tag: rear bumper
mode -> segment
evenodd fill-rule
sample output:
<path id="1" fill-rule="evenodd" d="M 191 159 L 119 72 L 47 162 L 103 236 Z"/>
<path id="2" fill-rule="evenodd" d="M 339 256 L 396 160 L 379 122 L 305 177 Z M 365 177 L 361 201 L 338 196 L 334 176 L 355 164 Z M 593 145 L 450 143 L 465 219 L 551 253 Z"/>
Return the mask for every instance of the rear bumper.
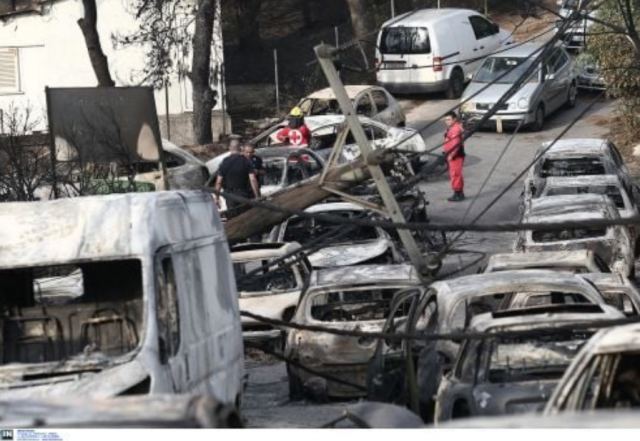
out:
<path id="1" fill-rule="evenodd" d="M 449 80 L 442 80 L 438 81 L 425 83 L 401 82 L 390 82 L 378 81 L 379 85 L 387 89 L 389 92 L 397 94 L 426 93 L 432 93 L 446 91 L 449 85 Z"/>

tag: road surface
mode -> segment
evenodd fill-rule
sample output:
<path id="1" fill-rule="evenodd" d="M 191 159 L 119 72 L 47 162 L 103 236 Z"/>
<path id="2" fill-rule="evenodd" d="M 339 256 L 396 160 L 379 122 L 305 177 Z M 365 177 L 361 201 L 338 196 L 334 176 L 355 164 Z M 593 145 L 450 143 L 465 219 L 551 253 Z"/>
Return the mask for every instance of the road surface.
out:
<path id="1" fill-rule="evenodd" d="M 422 185 L 430 202 L 429 208 L 432 221 L 439 223 L 459 223 L 473 219 L 532 161 L 536 150 L 543 142 L 553 139 L 595 99 L 593 95 L 582 95 L 574 109 L 566 109 L 549 116 L 543 131 L 533 132 L 524 129 L 518 134 L 496 167 L 483 191 L 478 191 L 496 163 L 512 133 L 499 134 L 489 131 L 481 131 L 466 142 L 466 158 L 464 170 L 466 202 L 451 203 L 446 200 L 452 193 L 446 175 Z M 319 427 L 339 416 L 348 403 L 317 404 L 304 401 L 290 402 L 288 398 L 288 387 L 285 367 L 282 363 L 247 360 L 248 385 L 243 404 L 243 413 L 249 427 Z M 408 126 L 418 129 L 434 121 L 454 105 L 456 101 L 442 100 L 435 97 L 421 97 L 414 100 L 403 100 L 402 104 L 406 111 Z M 567 133 L 566 137 L 605 137 L 608 130 L 606 125 L 602 123 L 612 111 L 612 102 L 600 101 Z M 484 233 L 480 234 L 466 234 L 456 243 L 456 248 L 471 249 L 486 253 L 509 251 L 514 237 L 513 233 Z M 519 213 L 518 207 L 522 184 L 520 179 L 481 219 L 481 223 L 517 221 Z M 439 121 L 422 134 L 429 147 L 441 144 L 444 128 L 443 123 Z M 457 257 L 447 259 L 444 271 L 454 271 L 468 261 Z"/>

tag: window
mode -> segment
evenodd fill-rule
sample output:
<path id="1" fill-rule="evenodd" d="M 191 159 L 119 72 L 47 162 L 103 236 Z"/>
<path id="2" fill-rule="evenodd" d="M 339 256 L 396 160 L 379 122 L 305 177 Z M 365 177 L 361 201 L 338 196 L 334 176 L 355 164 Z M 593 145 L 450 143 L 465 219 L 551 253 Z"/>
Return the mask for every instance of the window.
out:
<path id="1" fill-rule="evenodd" d="M 411 27 L 389 27 L 383 29 L 380 42 L 380 51 L 384 54 L 429 54 L 431 51 L 428 28 L 422 28 Z"/>
<path id="2" fill-rule="evenodd" d="M 394 289 L 381 289 L 374 288 L 355 291 L 336 291 L 314 295 L 309 299 L 311 316 L 314 320 L 330 322 L 335 321 L 343 322 L 347 321 L 351 322 L 387 319 L 392 310 L 391 305 L 393 300 L 400 290 Z M 394 318 L 407 317 L 410 302 L 393 310 Z"/>
<path id="3" fill-rule="evenodd" d="M 532 60 L 524 57 L 507 57 L 497 56 L 487 58 L 478 71 L 473 79 L 474 82 L 486 83 L 511 84 L 518 80 L 532 65 Z M 527 82 L 537 82 L 539 75 L 539 69 L 536 69 Z"/>
<path id="4" fill-rule="evenodd" d="M 555 73 L 560 62 L 562 53 L 560 49 L 556 49 L 549 57 L 546 61 L 545 64 L 546 68 L 546 72 L 547 74 L 551 74 Z"/>
<path id="5" fill-rule="evenodd" d="M 19 53 L 17 48 L 0 48 L 0 94 L 7 94 L 20 92 L 19 75 L 19 62 L 18 55 Z"/>
<path id="6" fill-rule="evenodd" d="M 299 289 L 301 288 L 301 281 L 294 270 L 297 270 L 298 266 L 287 264 L 280 264 L 276 266 L 271 266 L 268 260 L 257 260 L 255 261 L 241 262 L 237 262 L 233 264 L 234 271 L 238 290 L 243 293 L 259 293 L 268 292 L 272 293 L 283 292 Z M 251 272 L 252 276 L 246 276 Z"/>
<path id="7" fill-rule="evenodd" d="M 163 155 L 165 162 L 167 168 L 173 168 L 181 166 L 185 164 L 185 160 L 180 157 L 172 153 L 165 151 L 163 151 Z"/>
<path id="8" fill-rule="evenodd" d="M 496 27 L 497 26 L 480 16 L 472 16 L 468 18 L 470 22 L 477 40 L 480 40 L 495 34 L 496 32 Z"/>
<path id="9" fill-rule="evenodd" d="M 540 177 L 565 177 L 587 175 L 602 175 L 606 174 L 604 164 L 601 158 L 585 156 L 586 157 L 578 157 L 562 159 L 545 159 L 542 165 L 540 173 Z"/>
<path id="10" fill-rule="evenodd" d="M 142 268 L 138 259 L 111 261 L 82 262 L 59 265 L 7 269 L 0 270 L 0 334 L 0 363 L 41 363 L 61 361 L 78 357 L 96 356 L 105 358 L 121 356 L 132 351 L 138 346 L 143 324 L 143 299 Z"/>
<path id="11" fill-rule="evenodd" d="M 363 115 L 368 117 L 372 117 L 374 113 L 374 110 L 370 96 L 367 93 L 359 98 L 356 104 L 356 113 L 359 115 Z"/>
<path id="12" fill-rule="evenodd" d="M 177 287 L 173 263 L 171 257 L 164 257 L 161 262 L 161 272 L 159 275 L 157 294 L 157 306 L 156 304 L 158 322 L 159 350 L 160 359 L 163 364 L 177 354 L 180 342 L 180 326 Z"/>
<path id="13" fill-rule="evenodd" d="M 557 55 L 557 56 L 553 65 L 552 66 L 552 70 L 554 73 L 559 71 L 566 66 L 569 61 L 569 59 L 566 53 L 562 50 L 558 50 Z"/>
<path id="14" fill-rule="evenodd" d="M 371 94 L 374 102 L 378 113 L 382 112 L 387 109 L 389 104 L 388 101 L 387 97 L 385 93 L 379 90 L 375 90 L 371 92 Z"/>

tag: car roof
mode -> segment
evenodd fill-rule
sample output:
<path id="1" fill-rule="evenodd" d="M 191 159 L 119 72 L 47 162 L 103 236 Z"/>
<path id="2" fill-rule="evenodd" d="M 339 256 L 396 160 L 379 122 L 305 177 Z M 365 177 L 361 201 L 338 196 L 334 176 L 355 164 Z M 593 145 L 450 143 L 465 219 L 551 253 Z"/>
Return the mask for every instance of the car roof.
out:
<path id="1" fill-rule="evenodd" d="M 477 12 L 469 9 L 455 8 L 441 8 L 437 9 L 433 8 L 428 8 L 410 12 L 394 18 L 384 23 L 381 27 L 393 27 L 416 26 L 428 26 L 445 19 L 461 15 L 479 15 Z"/>
<path id="2" fill-rule="evenodd" d="M 497 253 L 489 257 L 489 263 L 498 268 L 503 267 L 510 267 L 529 264 L 560 265 L 567 265 L 567 266 L 586 263 L 592 259 L 594 255 L 593 250 L 582 250 L 554 251 L 507 253 Z"/>
<path id="3" fill-rule="evenodd" d="M 318 270 L 312 273 L 310 281 L 310 287 L 342 286 L 347 285 L 395 284 L 408 285 L 417 285 L 421 283 L 415 269 L 412 265 L 407 265 L 400 264 L 396 265 L 362 265 L 342 267 Z"/>
<path id="4" fill-rule="evenodd" d="M 608 155 L 610 151 L 608 144 L 608 140 L 600 138 L 568 138 L 556 141 L 550 149 L 545 152 L 545 157 L 568 156 L 593 156 Z M 546 149 L 551 144 L 549 142 L 542 144 L 541 149 Z"/>
<path id="5" fill-rule="evenodd" d="M 613 203 L 607 196 L 594 194 L 583 194 L 579 195 L 545 196 L 532 200 L 525 216 L 529 220 L 534 219 L 545 220 L 554 218 L 571 216 L 571 220 L 598 219 L 603 219 L 612 216 L 614 217 L 617 212 Z"/>
<path id="6" fill-rule="evenodd" d="M 601 330 L 592 340 L 591 345 L 591 353 L 599 354 L 606 353 L 628 351 L 635 351 L 640 350 L 640 323 L 633 323 L 635 324 L 623 325 Z"/>
<path id="7" fill-rule="evenodd" d="M 552 187 L 594 186 L 599 185 L 615 185 L 619 186 L 622 185 L 618 176 L 609 174 L 610 175 L 591 175 L 563 177 L 548 177 L 545 182 L 545 186 Z"/>
<path id="8" fill-rule="evenodd" d="M 291 242 L 287 243 L 281 242 L 275 242 L 273 243 L 254 243 L 234 245 L 231 249 L 231 257 L 233 262 L 241 262 L 262 259 L 271 259 L 280 257 L 302 248 L 298 242 Z"/>
<path id="9" fill-rule="evenodd" d="M 624 317 L 623 313 L 604 304 L 597 305 L 589 304 L 570 304 L 566 305 L 554 305 L 536 308 L 527 308 L 520 310 L 509 310 L 502 312 L 505 316 L 497 317 L 491 312 L 479 314 L 473 318 L 466 330 L 480 332 L 484 332 L 494 329 L 504 330 L 507 328 L 514 331 L 528 329 L 545 329 L 564 326 L 573 323 L 610 320 L 620 319 Z M 591 308 L 599 308 L 600 312 L 591 312 Z M 584 309 L 585 312 L 573 311 L 579 309 Z"/>
<path id="10" fill-rule="evenodd" d="M 564 291 L 572 291 L 597 293 L 595 289 L 584 280 L 569 272 L 546 270 L 513 270 L 497 272 L 477 274 L 436 282 L 430 285 L 439 292 L 438 303 L 451 306 L 463 299 L 477 296 L 484 291 L 489 295 L 493 293 L 519 292 L 537 287 L 541 289 L 560 289 Z"/>
<path id="11" fill-rule="evenodd" d="M 369 85 L 346 85 L 345 89 L 349 98 L 353 99 L 360 93 L 369 89 L 380 89 L 376 87 Z M 307 98 L 318 99 L 325 99 L 323 100 L 335 99 L 335 94 L 332 88 L 328 87 L 323 89 L 315 91 L 307 96 Z"/>
<path id="12" fill-rule="evenodd" d="M 329 126 L 333 125 L 342 124 L 345 122 L 345 116 L 341 114 L 334 114 L 330 115 L 319 115 L 305 116 L 304 119 L 305 123 L 310 130 L 313 131 L 321 127 Z M 387 125 L 378 121 L 373 120 L 367 117 L 359 115 L 358 117 L 361 124 L 366 124 L 373 125 L 389 127 Z"/>

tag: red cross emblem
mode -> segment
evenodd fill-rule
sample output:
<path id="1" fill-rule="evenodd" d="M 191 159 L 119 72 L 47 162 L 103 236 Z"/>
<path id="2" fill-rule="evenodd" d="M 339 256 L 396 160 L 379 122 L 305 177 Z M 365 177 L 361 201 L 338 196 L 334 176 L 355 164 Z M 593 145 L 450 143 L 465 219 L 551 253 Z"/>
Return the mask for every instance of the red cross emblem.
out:
<path id="1" fill-rule="evenodd" d="M 291 129 L 289 133 L 289 139 L 291 144 L 294 145 L 298 146 L 302 144 L 304 140 L 302 133 L 299 130 L 295 129 Z"/>

